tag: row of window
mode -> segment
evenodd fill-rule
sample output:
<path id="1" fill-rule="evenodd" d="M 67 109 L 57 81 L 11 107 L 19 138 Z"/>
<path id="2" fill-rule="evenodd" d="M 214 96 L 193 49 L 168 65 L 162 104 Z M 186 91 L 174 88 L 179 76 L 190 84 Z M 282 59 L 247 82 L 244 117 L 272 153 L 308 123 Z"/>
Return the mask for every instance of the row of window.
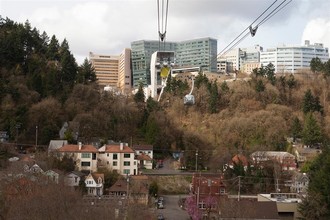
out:
<path id="1" fill-rule="evenodd" d="M 83 161 L 85 162 L 81 162 L 81 166 L 83 167 L 87 167 L 85 166 L 89 167 L 90 166 L 90 162 L 89 162 Z M 125 166 L 130 166 L 130 161 L 124 161 L 123 164 Z M 112 165 L 114 166 L 118 166 L 118 162 L 117 161 L 113 161 Z M 134 165 L 136 165 L 136 163 L 134 160 Z M 109 161 L 107 161 L 107 164 L 109 164 Z"/>

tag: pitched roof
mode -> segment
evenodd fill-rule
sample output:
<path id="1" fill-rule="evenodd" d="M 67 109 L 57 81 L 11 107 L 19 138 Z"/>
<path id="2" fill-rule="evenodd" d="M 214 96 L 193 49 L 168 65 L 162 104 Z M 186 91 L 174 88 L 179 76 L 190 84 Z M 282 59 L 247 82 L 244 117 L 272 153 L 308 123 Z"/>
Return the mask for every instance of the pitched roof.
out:
<path id="1" fill-rule="evenodd" d="M 98 150 L 101 152 L 110 153 L 134 153 L 134 152 L 130 147 L 126 146 L 122 146 L 122 150 L 121 151 L 121 146 L 119 145 L 106 145 L 102 147 Z"/>
<path id="2" fill-rule="evenodd" d="M 62 147 L 63 146 L 68 144 L 68 141 L 66 140 L 51 140 L 49 144 L 48 151 L 53 151 L 58 149 Z"/>
<path id="3" fill-rule="evenodd" d="M 153 145 L 133 145 L 132 149 L 133 148 L 135 150 L 153 150 Z"/>
<path id="4" fill-rule="evenodd" d="M 65 145 L 58 149 L 59 152 L 68 152 L 77 153 L 81 152 L 94 153 L 98 153 L 98 151 L 94 146 L 90 145 L 83 145 L 81 146 L 81 150 L 79 150 L 79 145 Z"/>
<path id="5" fill-rule="evenodd" d="M 138 160 L 152 161 L 152 159 L 150 158 L 151 157 L 145 154 L 139 154 L 141 155 L 137 155 L 136 158 Z"/>
<path id="6" fill-rule="evenodd" d="M 126 192 L 127 190 L 127 180 L 122 178 L 120 179 L 119 179 L 109 188 L 109 192 Z"/>
<path id="7" fill-rule="evenodd" d="M 104 174 L 102 173 L 92 173 L 91 175 L 95 181 L 96 183 L 98 179 L 101 178 L 104 183 Z"/>

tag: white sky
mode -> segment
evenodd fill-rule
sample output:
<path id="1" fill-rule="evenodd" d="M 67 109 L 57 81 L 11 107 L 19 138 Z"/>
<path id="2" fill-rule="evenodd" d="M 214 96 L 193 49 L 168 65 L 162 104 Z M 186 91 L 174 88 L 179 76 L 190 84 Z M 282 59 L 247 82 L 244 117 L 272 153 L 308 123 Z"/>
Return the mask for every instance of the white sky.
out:
<path id="1" fill-rule="evenodd" d="M 113 55 L 119 54 L 125 47 L 130 48 L 131 41 L 142 40 L 158 40 L 157 4 L 157 0 L 0 0 L 0 16 L 22 23 L 29 19 L 32 27 L 36 27 L 40 32 L 46 31 L 50 38 L 54 33 L 61 44 L 65 37 L 69 42 L 70 48 L 79 63 L 92 52 Z M 179 41 L 205 37 L 211 37 L 218 40 L 218 53 L 225 47 L 257 18 L 271 4 L 276 0 L 169 0 L 168 24 L 167 29 L 167 41 Z M 248 47 L 257 44 L 267 48 L 281 44 L 288 44 L 301 45 L 307 39 L 314 43 L 324 43 L 325 47 L 330 47 L 330 0 L 293 0 L 290 4 L 259 27 L 255 37 L 248 36 L 237 47 Z M 276 5 L 280 4 L 283 0 L 277 0 Z"/>

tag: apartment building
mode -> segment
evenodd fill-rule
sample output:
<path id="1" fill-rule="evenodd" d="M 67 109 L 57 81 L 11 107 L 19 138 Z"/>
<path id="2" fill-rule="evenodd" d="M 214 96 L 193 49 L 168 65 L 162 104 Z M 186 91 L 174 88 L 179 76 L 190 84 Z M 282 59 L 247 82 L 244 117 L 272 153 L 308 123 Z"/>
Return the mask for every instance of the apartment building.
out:
<path id="1" fill-rule="evenodd" d="M 91 62 L 93 67 L 95 70 L 97 79 L 100 86 L 104 86 L 111 87 L 114 91 L 119 90 L 119 91 L 127 93 L 131 91 L 132 84 L 131 73 L 131 65 L 130 61 L 131 57 L 131 49 L 125 48 L 120 55 L 113 55 L 95 54 L 91 52 L 89 54 L 89 58 Z"/>
<path id="2" fill-rule="evenodd" d="M 135 154 L 133 150 L 125 144 L 124 143 L 120 143 L 120 145 L 106 145 L 102 146 L 99 150 L 98 161 L 98 167 L 104 167 L 110 170 L 117 171 L 119 174 L 124 175 L 137 175 L 138 173 L 137 161 L 135 159 Z"/>
<path id="3" fill-rule="evenodd" d="M 314 58 L 318 57 L 322 62 L 326 62 L 329 58 L 329 50 L 321 43 L 310 44 L 310 40 L 306 40 L 304 46 L 288 46 L 284 45 L 273 48 L 268 49 L 265 51 L 261 52 L 260 57 L 260 61 L 263 66 L 265 66 L 271 63 L 275 66 L 275 72 L 280 73 L 289 73 L 293 74 L 298 72 L 302 70 L 309 69 L 310 67 L 310 61 Z"/>
<path id="4" fill-rule="evenodd" d="M 196 39 L 178 42 L 167 42 L 162 46 L 159 41 L 151 40 L 145 40 L 135 41 L 131 43 L 132 53 L 132 62 L 133 82 L 133 86 L 136 87 L 138 86 L 140 82 L 146 85 L 151 85 L 150 72 L 150 63 L 152 54 L 157 51 L 175 51 L 175 65 L 178 67 L 200 67 L 204 70 L 211 72 L 217 72 L 217 40 L 212 38 L 199 38 L 201 39 Z"/>
<path id="5" fill-rule="evenodd" d="M 98 151 L 94 146 L 90 145 L 84 145 L 81 143 L 77 144 L 79 145 L 65 145 L 58 149 L 58 152 L 61 159 L 66 155 L 67 156 L 71 158 L 72 158 L 75 163 L 76 167 L 76 170 L 81 171 L 87 171 L 96 172 L 97 170 L 97 159 Z"/>

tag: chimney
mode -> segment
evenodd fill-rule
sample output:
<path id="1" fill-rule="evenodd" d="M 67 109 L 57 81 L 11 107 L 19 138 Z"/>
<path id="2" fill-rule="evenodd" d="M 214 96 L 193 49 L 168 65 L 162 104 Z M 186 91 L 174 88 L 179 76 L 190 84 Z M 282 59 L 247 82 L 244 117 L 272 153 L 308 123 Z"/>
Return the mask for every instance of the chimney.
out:
<path id="1" fill-rule="evenodd" d="M 79 150 L 81 150 L 82 146 L 82 144 L 83 143 L 79 142 L 78 143 Z"/>
<path id="2" fill-rule="evenodd" d="M 120 143 L 120 151 L 124 150 L 123 149 L 123 143 Z"/>

